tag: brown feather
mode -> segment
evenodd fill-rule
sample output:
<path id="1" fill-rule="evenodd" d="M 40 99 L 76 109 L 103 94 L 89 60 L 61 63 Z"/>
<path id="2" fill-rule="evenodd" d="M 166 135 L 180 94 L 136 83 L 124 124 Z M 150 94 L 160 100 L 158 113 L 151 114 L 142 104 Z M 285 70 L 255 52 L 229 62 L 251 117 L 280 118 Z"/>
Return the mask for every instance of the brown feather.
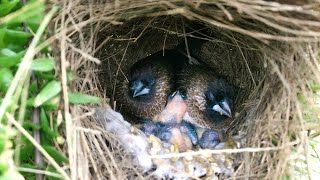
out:
<path id="1" fill-rule="evenodd" d="M 227 118 L 222 121 L 217 123 L 216 121 L 208 116 L 205 111 L 207 101 L 205 93 L 208 89 L 210 83 L 215 83 L 218 79 L 218 75 L 212 70 L 202 66 L 193 65 L 185 66 L 179 75 L 179 82 L 180 88 L 186 91 L 188 108 L 188 113 L 191 118 L 192 122 L 198 125 L 198 126 L 215 129 L 223 129 L 228 128 L 233 118 Z M 227 83 L 226 86 L 230 86 Z M 232 91 L 232 89 L 229 90 Z"/>
<path id="2" fill-rule="evenodd" d="M 148 99 L 140 100 L 135 99 L 130 96 L 129 91 L 129 83 L 126 79 L 117 88 L 116 93 L 116 97 L 117 104 L 121 106 L 121 111 L 129 114 L 139 118 L 147 118 L 152 119 L 156 115 L 162 111 L 166 104 L 167 98 L 170 92 L 174 91 L 174 79 L 175 77 L 174 72 L 176 68 L 176 60 L 170 58 L 166 56 L 162 56 L 162 52 L 159 52 L 146 58 L 141 60 L 132 66 L 132 67 L 128 75 L 129 82 L 134 73 L 137 73 L 146 76 L 152 76 L 155 78 L 156 82 L 153 94 Z"/>

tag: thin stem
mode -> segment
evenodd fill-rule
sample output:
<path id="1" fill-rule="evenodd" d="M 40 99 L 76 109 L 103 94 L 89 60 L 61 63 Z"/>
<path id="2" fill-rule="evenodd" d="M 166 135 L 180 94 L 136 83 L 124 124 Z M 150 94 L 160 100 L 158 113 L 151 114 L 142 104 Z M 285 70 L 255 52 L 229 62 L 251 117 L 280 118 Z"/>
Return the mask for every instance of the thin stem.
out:
<path id="1" fill-rule="evenodd" d="M 41 152 L 43 156 L 47 158 L 47 160 L 51 163 L 53 167 L 55 167 L 58 172 L 64 177 L 64 179 L 70 180 L 69 176 L 68 175 L 58 164 L 47 152 L 25 129 L 17 122 L 11 114 L 7 113 L 6 112 L 6 116 L 9 122 L 10 122 L 26 137 L 35 147 L 36 148 Z"/>

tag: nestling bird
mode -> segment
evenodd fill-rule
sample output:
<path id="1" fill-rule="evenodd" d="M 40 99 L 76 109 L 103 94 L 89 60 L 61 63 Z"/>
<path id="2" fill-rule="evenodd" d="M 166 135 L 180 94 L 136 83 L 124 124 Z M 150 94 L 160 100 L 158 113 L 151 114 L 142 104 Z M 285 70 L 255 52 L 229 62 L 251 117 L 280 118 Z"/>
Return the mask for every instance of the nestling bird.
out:
<path id="1" fill-rule="evenodd" d="M 153 119 L 155 115 L 159 114 L 166 104 L 167 98 L 169 93 L 174 91 L 175 87 L 175 77 L 175 72 L 181 65 L 179 64 L 183 63 L 183 56 L 177 53 L 170 51 L 165 51 L 163 57 L 163 50 L 139 61 L 133 65 L 128 74 L 127 80 L 124 80 L 121 85 L 117 88 L 115 98 L 117 100 L 117 104 L 121 106 L 121 111 L 140 119 Z"/>
<path id="2" fill-rule="evenodd" d="M 140 129 L 147 135 L 151 135 L 151 134 L 156 136 L 160 139 L 164 141 L 177 146 L 180 152 L 185 151 L 192 148 L 192 146 L 196 144 L 198 140 L 197 134 L 193 127 L 190 123 L 183 121 L 183 118 L 187 110 L 186 96 L 178 90 L 168 96 L 167 104 L 163 110 L 151 120 L 152 119 L 145 120 Z"/>
<path id="3" fill-rule="evenodd" d="M 197 126 L 205 128 L 209 128 L 217 131 L 226 130 L 232 121 L 234 105 L 235 95 L 235 88 L 231 85 L 227 83 L 224 79 L 219 77 L 214 71 L 205 67 L 196 65 L 189 65 L 184 67 L 184 68 L 179 75 L 179 79 L 178 81 L 180 88 L 186 91 L 187 100 L 188 108 L 188 115 L 191 117 L 186 119 Z"/>
<path id="4" fill-rule="evenodd" d="M 168 96 L 168 99 L 165 108 L 158 114 L 153 118 L 153 121 L 157 122 L 161 122 L 167 124 L 172 124 L 181 123 L 185 114 L 187 111 L 187 105 L 186 101 L 187 97 L 181 91 L 177 90 Z"/>
<path id="5" fill-rule="evenodd" d="M 170 125 L 174 126 L 175 124 L 179 124 L 181 123 L 186 112 L 187 111 L 186 96 L 183 94 L 178 90 L 170 94 L 169 94 L 167 99 L 166 104 L 162 111 L 160 112 L 155 116 L 151 119 L 144 119 L 144 123 L 143 123 L 141 128 L 143 132 L 144 132 L 148 135 L 152 134 L 156 135 L 163 127 L 172 126 Z"/>

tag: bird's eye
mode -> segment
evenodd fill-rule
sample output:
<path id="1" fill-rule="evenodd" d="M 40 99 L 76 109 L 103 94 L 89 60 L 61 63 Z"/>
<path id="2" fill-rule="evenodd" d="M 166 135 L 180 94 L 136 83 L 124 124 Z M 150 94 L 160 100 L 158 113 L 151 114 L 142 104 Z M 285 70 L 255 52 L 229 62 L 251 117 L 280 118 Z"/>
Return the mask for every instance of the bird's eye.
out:
<path id="1" fill-rule="evenodd" d="M 179 92 L 180 90 L 180 94 L 183 99 L 186 100 L 187 96 L 187 94 L 185 90 L 181 90 L 180 88 Z"/>
<path id="2" fill-rule="evenodd" d="M 149 85 L 151 85 L 155 84 L 156 80 L 153 78 L 152 77 L 149 81 Z"/>
<path id="3" fill-rule="evenodd" d="M 173 99 L 177 92 L 176 90 L 175 92 L 174 92 L 169 95 L 169 99 Z"/>
<path id="4" fill-rule="evenodd" d="M 154 85 L 156 81 L 154 78 L 146 78 L 148 79 L 144 79 L 143 81 L 145 85 L 150 86 Z"/>

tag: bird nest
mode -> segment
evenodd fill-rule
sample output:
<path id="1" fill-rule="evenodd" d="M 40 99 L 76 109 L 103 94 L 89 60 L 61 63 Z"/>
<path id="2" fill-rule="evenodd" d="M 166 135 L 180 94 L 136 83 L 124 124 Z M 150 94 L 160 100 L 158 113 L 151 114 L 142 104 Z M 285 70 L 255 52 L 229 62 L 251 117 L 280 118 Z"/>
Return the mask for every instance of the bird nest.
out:
<path id="1" fill-rule="evenodd" d="M 184 164 L 195 159 L 203 162 L 205 158 L 211 166 L 204 167 L 206 172 L 203 176 L 246 178 L 260 178 L 273 179 L 290 175 L 290 154 L 294 151 L 300 151 L 304 144 L 304 111 L 298 97 L 306 97 L 305 101 L 312 103 L 308 98 L 311 91 L 308 84 L 320 81 L 318 58 L 318 41 L 320 34 L 320 24 L 319 3 L 306 1 L 252 1 L 248 2 L 239 0 L 199 1 L 98 1 L 60 1 L 63 11 L 53 20 L 54 33 L 61 35 L 55 48 L 60 50 L 56 55 L 76 73 L 76 79 L 68 84 L 71 90 L 102 97 L 104 101 L 99 106 L 104 108 L 99 119 L 95 115 L 96 105 L 74 105 L 70 107 L 72 118 L 67 127 L 68 150 L 72 177 L 81 179 L 96 178 L 102 179 L 151 178 L 150 172 L 142 172 L 144 168 L 132 160 L 132 152 L 122 143 L 131 140 L 117 137 L 117 130 L 135 134 L 129 124 L 122 120 L 122 116 L 114 112 L 111 107 L 118 110 L 114 95 L 117 78 L 123 78 L 134 63 L 156 52 L 179 47 L 185 50 L 185 56 L 195 55 L 206 66 L 212 69 L 238 88 L 235 119 L 228 129 L 228 134 L 234 137 L 236 146 L 226 146 L 222 149 L 192 151 L 174 156 L 174 154 L 150 157 L 153 161 L 175 157 L 172 161 L 177 162 L 179 158 L 184 158 Z M 105 123 L 118 118 L 123 129 Z M 195 178 L 197 174 L 190 174 L 187 169 L 184 174 Z M 213 168 L 214 161 L 219 167 L 219 171 Z M 128 147 L 132 150 L 136 147 Z"/>

